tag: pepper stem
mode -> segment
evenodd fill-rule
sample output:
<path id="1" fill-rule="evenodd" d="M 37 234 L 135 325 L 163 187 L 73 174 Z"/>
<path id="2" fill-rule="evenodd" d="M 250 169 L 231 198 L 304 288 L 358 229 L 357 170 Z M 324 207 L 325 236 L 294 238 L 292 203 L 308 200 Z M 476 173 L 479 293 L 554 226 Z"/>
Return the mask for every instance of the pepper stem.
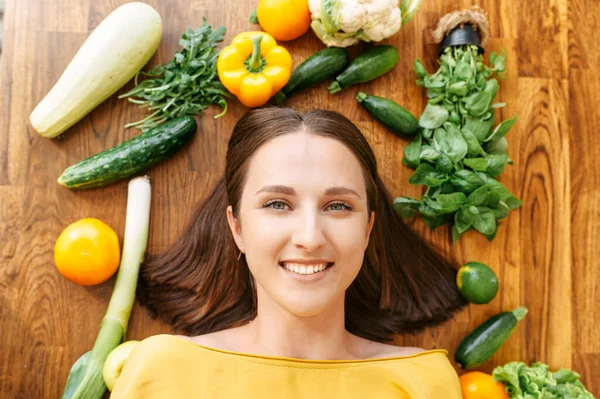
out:
<path id="1" fill-rule="evenodd" d="M 261 66 L 261 42 L 264 35 L 260 34 L 255 36 L 251 38 L 253 45 L 253 52 L 249 61 L 250 69 L 254 71 L 258 70 Z"/>

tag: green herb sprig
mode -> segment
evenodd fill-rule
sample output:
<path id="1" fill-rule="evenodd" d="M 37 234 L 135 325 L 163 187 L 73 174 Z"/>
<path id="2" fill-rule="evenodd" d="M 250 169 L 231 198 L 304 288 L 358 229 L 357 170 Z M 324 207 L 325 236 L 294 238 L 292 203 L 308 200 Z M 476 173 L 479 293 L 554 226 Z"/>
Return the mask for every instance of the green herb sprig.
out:
<path id="1" fill-rule="evenodd" d="M 507 216 L 509 211 L 519 207 L 522 202 L 514 196 L 495 178 L 502 173 L 506 165 L 512 162 L 506 152 L 507 148 L 506 134 L 516 121 L 517 117 L 499 123 L 495 128 L 495 110 L 506 104 L 493 102 L 499 88 L 498 81 L 491 77 L 505 78 L 505 54 L 492 53 L 489 58 L 491 67 L 486 65 L 476 46 L 447 47 L 439 59 L 440 67 L 436 73 L 429 75 L 418 59 L 414 66 L 417 76 L 417 84 L 427 89 L 428 103 L 418 121 L 422 129 L 418 136 L 404 149 L 403 163 L 416 170 L 409 180 L 411 184 L 427 186 L 422 199 L 403 197 L 396 198 L 394 204 L 396 211 L 404 218 L 412 217 L 418 213 L 433 230 L 446 222 L 452 224 L 452 234 L 453 242 L 470 229 L 475 229 L 491 240 L 495 237 L 499 221 Z"/>
<path id="2" fill-rule="evenodd" d="M 213 30 L 204 18 L 203 25 L 194 30 L 189 26 L 178 43 L 184 48 L 179 52 L 175 53 L 174 58 L 166 64 L 157 65 L 148 72 L 139 72 L 135 78 L 135 87 L 118 98 L 126 98 L 131 102 L 146 108 L 152 113 L 141 120 L 126 124 L 125 128 L 136 127 L 145 130 L 161 124 L 170 119 L 186 115 L 195 115 L 200 113 L 210 105 L 215 104 L 223 107 L 223 112 L 214 118 L 218 118 L 227 112 L 226 97 L 230 96 L 219 80 L 216 69 L 216 64 L 219 52 L 216 48 L 218 43 L 223 40 L 226 30 L 223 26 Z M 150 77 L 142 82 L 138 83 L 139 74 Z"/>

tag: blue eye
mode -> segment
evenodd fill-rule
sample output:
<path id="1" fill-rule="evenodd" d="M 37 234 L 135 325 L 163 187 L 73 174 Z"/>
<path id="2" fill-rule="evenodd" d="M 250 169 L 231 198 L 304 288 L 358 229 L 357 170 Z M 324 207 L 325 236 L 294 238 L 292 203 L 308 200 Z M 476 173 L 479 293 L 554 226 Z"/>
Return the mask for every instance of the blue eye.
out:
<path id="1" fill-rule="evenodd" d="M 329 206 L 330 209 L 336 212 L 347 210 L 347 211 L 351 211 L 353 208 L 348 204 L 344 202 L 333 202 L 335 203 L 331 203 Z"/>
<path id="2" fill-rule="evenodd" d="M 285 210 L 288 206 L 285 202 L 277 200 L 271 200 L 273 201 L 269 201 L 264 204 L 263 203 L 263 208 L 270 208 L 274 210 L 281 211 Z"/>

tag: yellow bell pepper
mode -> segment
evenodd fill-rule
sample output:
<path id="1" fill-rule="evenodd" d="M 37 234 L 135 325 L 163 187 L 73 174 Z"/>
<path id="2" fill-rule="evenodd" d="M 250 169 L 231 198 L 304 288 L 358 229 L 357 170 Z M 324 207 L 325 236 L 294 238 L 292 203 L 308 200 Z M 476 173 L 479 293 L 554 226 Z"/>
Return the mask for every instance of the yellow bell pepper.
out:
<path id="1" fill-rule="evenodd" d="M 291 75 L 292 60 L 288 51 L 277 44 L 272 36 L 264 32 L 244 32 L 235 36 L 230 45 L 222 49 L 217 60 L 217 70 L 221 83 L 247 107 L 257 107 L 263 105 L 287 83 Z"/>

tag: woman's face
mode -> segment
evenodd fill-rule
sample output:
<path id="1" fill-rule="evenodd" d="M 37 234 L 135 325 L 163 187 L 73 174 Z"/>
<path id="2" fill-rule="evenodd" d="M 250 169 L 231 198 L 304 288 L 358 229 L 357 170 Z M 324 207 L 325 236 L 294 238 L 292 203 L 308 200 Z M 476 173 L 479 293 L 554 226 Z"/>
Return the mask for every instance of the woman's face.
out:
<path id="1" fill-rule="evenodd" d="M 230 206 L 228 210 L 228 219 L 238 247 L 244 252 L 249 268 L 257 283 L 259 301 L 272 301 L 296 316 L 305 317 L 318 315 L 334 303 L 342 303 L 345 291 L 357 275 L 362 264 L 375 214 L 368 215 L 366 189 L 361 166 L 353 153 L 341 143 L 332 139 L 299 132 L 275 138 L 261 147 L 250 160 L 237 219 L 233 218 Z"/>

